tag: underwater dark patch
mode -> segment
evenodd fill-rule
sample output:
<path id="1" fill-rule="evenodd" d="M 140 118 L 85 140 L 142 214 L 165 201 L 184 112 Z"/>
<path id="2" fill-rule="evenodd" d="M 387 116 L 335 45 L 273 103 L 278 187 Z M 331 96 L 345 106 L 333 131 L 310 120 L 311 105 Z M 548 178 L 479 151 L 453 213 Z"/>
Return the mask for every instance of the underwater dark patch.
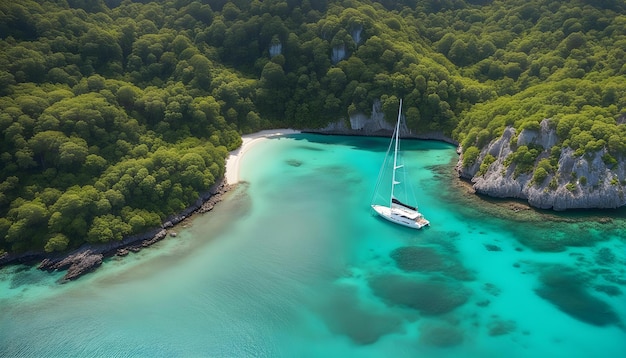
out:
<path id="1" fill-rule="evenodd" d="M 303 163 L 304 162 L 294 159 L 288 159 L 290 160 L 286 160 L 286 162 L 289 166 L 296 167 L 300 167 Z"/>
<path id="2" fill-rule="evenodd" d="M 445 322 L 424 322 L 419 329 L 419 341 L 423 344 L 436 347 L 451 347 L 459 345 L 463 342 L 464 338 L 462 330 Z"/>
<path id="3" fill-rule="evenodd" d="M 390 257 L 395 261 L 397 266 L 401 269 L 408 272 L 416 271 L 421 272 L 443 271 L 446 267 L 446 263 L 442 255 L 435 249 L 431 247 L 425 247 L 411 246 L 409 247 L 401 247 L 391 252 Z"/>
<path id="4" fill-rule="evenodd" d="M 321 308 L 321 314 L 327 326 L 333 333 L 348 336 L 355 344 L 364 345 L 372 344 L 379 340 L 382 336 L 399 331 L 402 321 L 399 316 L 386 314 L 364 306 L 360 303 L 355 289 L 348 288 L 344 288 L 337 291 L 329 297 L 327 301 Z"/>
<path id="5" fill-rule="evenodd" d="M 457 254 L 459 252 L 457 248 L 453 242 L 460 237 L 460 233 L 456 231 L 452 231 L 440 232 L 429 230 L 432 235 L 425 237 L 424 242 L 426 244 L 435 246 L 442 250 L 445 253 L 451 255 Z M 447 238 L 443 241 L 442 238 Z"/>
<path id="6" fill-rule="evenodd" d="M 46 275 L 46 274 L 33 268 L 25 266 L 17 270 L 11 275 L 10 288 L 15 289 L 24 286 L 35 285 L 39 284 Z"/>
<path id="7" fill-rule="evenodd" d="M 560 266 L 555 266 L 544 269 L 541 273 L 539 278 L 542 286 L 535 290 L 538 295 L 544 299 L 550 302 L 563 312 L 580 321 L 597 326 L 604 326 L 614 324 L 621 325 L 620 319 L 610 305 L 587 292 L 586 287 L 588 280 L 587 276 L 577 271 Z"/>
<path id="8" fill-rule="evenodd" d="M 425 315 L 438 315 L 447 313 L 466 303 L 470 295 L 470 291 L 458 283 L 452 282 L 448 280 L 439 280 L 411 278 L 405 276 L 388 274 L 374 277 L 369 280 L 369 284 L 374 294 L 381 298 L 389 304 L 407 307 L 414 309 Z"/>
<path id="9" fill-rule="evenodd" d="M 593 288 L 598 292 L 601 292 L 606 294 L 609 296 L 618 296 L 622 294 L 622 292 L 617 286 L 600 284 L 601 285 L 597 285 Z"/>
<path id="10" fill-rule="evenodd" d="M 500 288 L 499 288 L 495 285 L 491 283 L 485 283 L 482 287 L 483 290 L 489 294 L 493 296 L 498 296 L 501 292 Z"/>
<path id="11" fill-rule="evenodd" d="M 420 272 L 424 273 L 433 272 L 437 272 L 459 280 L 473 280 L 473 276 L 470 271 L 463 267 L 463 265 L 451 255 L 443 254 L 434 247 L 416 246 L 409 246 L 396 249 L 391 252 L 390 256 L 395 262 L 397 267 L 406 272 Z"/>
<path id="12" fill-rule="evenodd" d="M 515 322 L 511 320 L 496 319 L 490 322 L 489 322 L 487 326 L 488 330 L 488 334 L 491 336 L 498 336 L 508 334 L 516 330 L 517 326 Z"/>
<path id="13" fill-rule="evenodd" d="M 600 265 L 609 265 L 614 263 L 616 259 L 615 255 L 610 249 L 605 247 L 600 249 L 596 252 L 595 257 L 596 262 Z"/>
<path id="14" fill-rule="evenodd" d="M 308 150 L 306 151 L 322 152 L 326 150 L 322 148 L 317 146 L 303 145 L 301 145 L 296 147 L 297 149 Z"/>
<path id="15" fill-rule="evenodd" d="M 489 251 L 495 252 L 502 251 L 502 250 L 499 246 L 491 244 L 484 244 L 484 245 L 488 252 Z"/>
<path id="16" fill-rule="evenodd" d="M 537 252 L 560 252 L 564 251 L 569 247 L 589 247 L 604 239 L 604 236 L 599 236 L 592 230 L 583 226 L 572 224 L 566 228 L 562 228 L 557 232 L 552 231 L 551 228 L 554 224 L 549 219 L 542 223 L 535 223 L 537 230 L 529 231 L 525 225 L 521 225 L 517 228 L 513 227 L 511 228 L 516 237 L 519 242 Z"/>
<path id="17" fill-rule="evenodd" d="M 611 273 L 607 273 L 602 276 L 605 280 L 621 286 L 626 286 L 626 276 L 622 273 L 621 275 L 610 272 Z"/>

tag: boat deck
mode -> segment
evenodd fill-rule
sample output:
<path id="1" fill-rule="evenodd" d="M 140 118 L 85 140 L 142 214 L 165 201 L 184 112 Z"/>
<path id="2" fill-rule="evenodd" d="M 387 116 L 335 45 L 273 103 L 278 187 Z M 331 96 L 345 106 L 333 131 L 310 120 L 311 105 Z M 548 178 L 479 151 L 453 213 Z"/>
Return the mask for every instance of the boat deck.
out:
<path id="1" fill-rule="evenodd" d="M 390 208 L 386 206 L 378 205 L 372 205 L 372 207 L 380 216 L 389 221 L 398 224 L 415 229 L 420 229 L 425 226 L 429 226 L 430 222 L 424 218 L 422 214 L 417 211 L 414 211 L 406 209 Z"/>

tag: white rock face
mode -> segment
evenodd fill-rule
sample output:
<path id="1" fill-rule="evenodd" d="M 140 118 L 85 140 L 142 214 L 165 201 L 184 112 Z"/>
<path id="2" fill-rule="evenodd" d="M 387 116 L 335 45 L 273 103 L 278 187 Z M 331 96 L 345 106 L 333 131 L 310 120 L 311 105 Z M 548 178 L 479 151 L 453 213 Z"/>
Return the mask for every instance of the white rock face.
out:
<path id="1" fill-rule="evenodd" d="M 530 205 L 538 208 L 560 210 L 583 208 L 616 208 L 626 205 L 626 164 L 624 160 L 618 160 L 618 164 L 609 168 L 602 159 L 606 153 L 605 149 L 579 157 L 575 156 L 572 149 L 566 148 L 561 151 L 556 172 L 551 174 L 541 183 L 537 184 L 532 182 L 533 173 L 522 174 L 514 177 L 515 163 L 506 168 L 503 161 L 513 152 L 509 146 L 516 133 L 514 128 L 507 128 L 501 137 L 493 141 L 482 150 L 475 164 L 467 168 L 462 168 L 462 157 L 457 165 L 457 170 L 460 176 L 472 180 L 475 191 L 494 197 L 527 199 Z M 538 157 L 535 164 L 550 155 L 550 150 L 558 141 L 555 130 L 550 128 L 548 120 L 543 120 L 539 131 L 523 130 L 517 138 L 516 146 L 527 145 L 539 145 L 545 149 Z M 496 159 L 482 176 L 477 176 L 481 164 L 487 154 L 493 155 Z"/>
<path id="2" fill-rule="evenodd" d="M 384 115 L 381 111 L 381 105 L 380 101 L 375 101 L 372 107 L 372 112 L 371 116 L 367 116 L 362 113 L 358 113 L 353 115 L 349 117 L 351 129 L 369 132 L 370 133 L 380 131 L 394 131 L 394 126 L 386 121 L 385 120 Z"/>
<path id="3" fill-rule="evenodd" d="M 326 127 L 317 129 L 305 129 L 305 131 L 318 133 L 347 135 L 382 136 L 391 136 L 395 128 L 396 118 L 393 118 L 391 123 L 386 120 L 382 111 L 380 100 L 375 100 L 372 107 L 372 112 L 369 117 L 363 113 L 356 113 L 350 116 L 348 120 L 340 119 L 335 122 L 329 123 Z M 435 140 L 446 142 L 455 145 L 459 144 L 442 132 L 438 131 L 423 133 L 412 133 L 403 121 L 400 130 L 400 136 L 408 138 Z"/>
<path id="4" fill-rule="evenodd" d="M 356 134 L 369 135 L 374 134 L 377 132 L 393 132 L 395 126 L 385 121 L 384 115 L 381 110 L 381 104 L 379 100 L 373 102 L 371 117 L 361 113 L 357 113 L 350 116 L 349 121 L 341 120 L 333 122 L 318 131 L 323 132 L 331 132 L 349 134 Z M 406 127 L 404 132 L 408 132 Z"/>
<path id="5" fill-rule="evenodd" d="M 568 148 L 561 153 L 557 181 L 558 185 L 555 191 L 548 188 L 549 178 L 540 186 L 528 186 L 526 194 L 531 205 L 541 208 L 552 208 L 556 210 L 563 210 L 573 208 L 615 208 L 626 205 L 625 188 L 623 184 L 626 177 L 626 169 L 623 160 L 615 168 L 608 168 L 601 157 L 607 152 L 603 149 L 589 156 L 575 157 L 573 151 Z"/>
<path id="6" fill-rule="evenodd" d="M 332 51 L 331 56 L 331 60 L 333 64 L 337 64 L 340 61 L 346 58 L 347 54 L 347 50 L 345 45 L 343 44 L 341 45 L 332 47 Z"/>
<path id="7" fill-rule="evenodd" d="M 282 45 L 279 41 L 279 43 L 271 44 L 269 50 L 270 57 L 273 57 L 282 53 Z"/>
<path id="8" fill-rule="evenodd" d="M 351 36 L 354 42 L 358 45 L 361 43 L 362 37 L 361 38 L 362 30 L 363 30 L 362 26 L 359 26 L 357 27 L 351 31 Z"/>

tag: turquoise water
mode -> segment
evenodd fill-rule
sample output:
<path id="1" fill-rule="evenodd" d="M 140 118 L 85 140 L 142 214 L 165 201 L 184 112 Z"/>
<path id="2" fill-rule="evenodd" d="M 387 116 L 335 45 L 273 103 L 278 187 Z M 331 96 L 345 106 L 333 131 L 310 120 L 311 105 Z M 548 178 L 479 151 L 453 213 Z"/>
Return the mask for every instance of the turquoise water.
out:
<path id="1" fill-rule="evenodd" d="M 453 183 L 454 147 L 436 142 L 411 142 L 405 163 L 414 175 L 414 190 L 423 213 L 431 222 L 431 227 L 418 231 L 396 226 L 372 215 L 368 206 L 387 144 L 387 139 L 296 135 L 259 142 L 242 159 L 240 177 L 245 181 L 209 214 L 198 216 L 188 228 L 177 228 L 178 235 L 129 257 L 108 259 L 99 270 L 65 286 L 55 283 L 63 274 L 50 274 L 20 265 L 0 269 L 0 357 L 127 357 L 525 357 L 626 357 L 626 242 L 622 235 L 626 226 L 623 211 L 601 213 L 610 216 L 598 224 L 582 212 L 558 216 L 525 210 L 520 216 L 507 217 L 513 210 L 475 197 Z"/>

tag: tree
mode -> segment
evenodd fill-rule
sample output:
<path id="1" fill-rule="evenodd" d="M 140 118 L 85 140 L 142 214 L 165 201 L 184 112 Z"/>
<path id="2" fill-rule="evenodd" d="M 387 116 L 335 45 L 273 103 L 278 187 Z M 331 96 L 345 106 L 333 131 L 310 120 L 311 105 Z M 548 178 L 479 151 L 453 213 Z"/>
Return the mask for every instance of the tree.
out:
<path id="1" fill-rule="evenodd" d="M 473 146 L 469 146 L 471 147 L 466 148 L 463 153 L 463 166 L 467 168 L 471 166 L 476 163 L 476 159 L 477 160 L 480 153 L 480 151 L 477 147 Z"/>
<path id="2" fill-rule="evenodd" d="M 326 74 L 325 79 L 330 90 L 331 91 L 337 94 L 342 91 L 345 87 L 347 79 L 346 74 L 339 68 L 335 67 L 330 69 Z"/>
<path id="3" fill-rule="evenodd" d="M 65 143 L 69 140 L 62 132 L 56 131 L 45 131 L 35 134 L 28 142 L 29 148 L 38 159 L 39 165 L 44 168 L 49 164 L 56 164 L 58 155 L 61 145 Z"/>
<path id="4" fill-rule="evenodd" d="M 285 81 L 285 74 L 282 67 L 277 64 L 272 62 L 268 62 L 264 67 L 261 76 L 261 86 L 271 89 L 277 89 L 283 86 Z"/>
<path id="5" fill-rule="evenodd" d="M 135 102 L 139 94 L 139 90 L 134 87 L 129 85 L 126 85 L 119 88 L 116 93 L 117 99 L 119 104 L 123 106 L 128 110 L 132 110 L 134 108 Z"/>
<path id="6" fill-rule="evenodd" d="M 68 237 L 63 234 L 58 233 L 56 234 L 55 234 L 49 239 L 45 245 L 44 250 L 49 253 L 51 252 L 58 251 L 63 251 L 67 248 L 70 241 Z"/>
<path id="7" fill-rule="evenodd" d="M 192 85 L 196 87 L 201 89 L 208 90 L 211 83 L 210 71 L 211 65 L 210 61 L 202 55 L 196 54 L 190 58 L 189 62 L 191 66 L 193 66 L 194 79 Z"/>
<path id="8" fill-rule="evenodd" d="M 97 68 L 102 66 L 110 61 L 120 61 L 122 58 L 122 50 L 116 39 L 109 33 L 96 28 L 90 28 L 89 31 L 80 38 L 81 54 L 85 60 L 90 61 Z"/>
<path id="9" fill-rule="evenodd" d="M 120 241 L 125 236 L 132 232 L 132 227 L 126 223 L 119 217 L 109 214 L 107 215 L 95 217 L 91 226 L 87 234 L 86 241 L 94 243 L 101 242 Z"/>

